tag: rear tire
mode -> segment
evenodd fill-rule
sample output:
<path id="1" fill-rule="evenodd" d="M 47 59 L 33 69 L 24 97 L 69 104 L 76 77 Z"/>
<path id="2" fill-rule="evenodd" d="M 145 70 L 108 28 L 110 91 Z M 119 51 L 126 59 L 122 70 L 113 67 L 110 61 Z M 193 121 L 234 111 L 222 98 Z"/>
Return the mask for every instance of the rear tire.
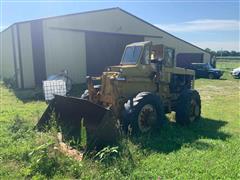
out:
<path id="1" fill-rule="evenodd" d="M 176 122 L 183 125 L 188 124 L 195 121 L 199 119 L 201 114 L 201 101 L 199 93 L 195 90 L 184 90 L 180 96 L 179 96 L 176 108 Z"/>
<path id="2" fill-rule="evenodd" d="M 132 133 L 134 134 L 139 133 L 145 133 L 150 131 L 153 129 L 159 128 L 164 119 L 164 117 L 163 106 L 159 96 L 157 96 L 148 92 L 143 92 L 138 94 L 134 99 L 133 97 L 132 104 L 130 100 L 124 105 L 123 120 L 123 127 L 126 133 L 129 129 L 130 128 Z"/>
<path id="3" fill-rule="evenodd" d="M 208 76 L 209 79 L 214 79 L 215 78 L 214 74 L 210 73 Z"/>

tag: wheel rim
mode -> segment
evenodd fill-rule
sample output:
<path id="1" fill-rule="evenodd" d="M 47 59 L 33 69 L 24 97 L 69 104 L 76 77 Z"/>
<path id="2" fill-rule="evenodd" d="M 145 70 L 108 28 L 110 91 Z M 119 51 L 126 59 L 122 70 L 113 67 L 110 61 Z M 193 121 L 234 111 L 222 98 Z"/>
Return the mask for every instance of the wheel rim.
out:
<path id="1" fill-rule="evenodd" d="M 152 125 L 153 125 L 155 121 L 156 122 L 157 117 L 157 113 L 155 107 L 152 105 L 148 104 L 144 106 L 143 106 L 139 113 L 138 118 L 138 126 L 141 132 L 146 132 L 150 130 Z"/>
<path id="2" fill-rule="evenodd" d="M 198 104 L 195 99 L 192 99 L 191 102 L 191 106 L 190 117 L 189 118 L 192 123 L 195 119 L 196 120 L 200 113 L 200 108 Z"/>

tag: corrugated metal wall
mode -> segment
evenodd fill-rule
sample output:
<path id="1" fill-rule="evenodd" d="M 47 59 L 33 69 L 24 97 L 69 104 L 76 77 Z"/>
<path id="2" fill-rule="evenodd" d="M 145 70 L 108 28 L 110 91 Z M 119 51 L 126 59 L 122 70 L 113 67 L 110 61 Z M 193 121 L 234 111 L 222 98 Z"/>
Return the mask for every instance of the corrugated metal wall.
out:
<path id="1" fill-rule="evenodd" d="M 30 31 L 30 27 L 29 23 L 25 23 L 21 24 L 18 24 L 13 26 L 9 28 L 5 31 L 1 33 L 3 47 L 0 48 L 1 49 L 2 59 L 1 58 L 2 65 L 1 69 L 2 69 L 1 75 L 5 78 L 15 78 L 16 80 L 17 86 L 20 88 L 31 88 L 35 85 L 33 77 L 32 54 L 31 36 Z"/>
<path id="2" fill-rule="evenodd" d="M 75 32 L 64 30 L 50 29 L 48 22 L 46 20 L 43 24 L 44 30 L 43 28 L 44 40 L 45 55 L 46 67 L 46 72 L 47 76 L 58 73 L 62 70 L 66 69 L 69 73 L 69 75 L 75 84 L 76 83 L 85 82 L 86 70 L 86 55 L 85 38 L 85 34 L 82 32 Z"/>
<path id="3" fill-rule="evenodd" d="M 33 66 L 33 62 L 32 45 L 31 32 L 30 23 L 23 23 L 25 24 L 20 24 L 18 25 L 18 29 L 19 35 L 18 33 L 19 39 L 19 45 L 20 45 L 19 49 L 21 52 L 22 69 L 23 81 L 23 88 L 31 88 L 35 87 L 34 71 Z"/>
<path id="4" fill-rule="evenodd" d="M 0 65 L 0 75 L 2 75 L 4 79 L 5 78 L 13 78 L 13 77 L 15 73 L 14 64 L 13 47 L 12 31 L 10 27 L 9 29 L 1 33 L 0 36 L 2 44 L 0 44 L 4 46 L 0 47 L 0 55 L 1 53 L 0 60 L 1 64 Z"/>
<path id="5" fill-rule="evenodd" d="M 46 19 L 49 28 L 61 28 L 73 30 L 94 31 L 100 32 L 119 33 L 125 34 L 142 35 L 157 36 L 161 36 L 162 32 L 155 28 L 143 22 L 136 18 L 117 8 L 112 9 L 108 9 L 103 11 L 99 11 L 86 13 L 82 13 L 74 15 L 68 15 L 55 18 Z"/>

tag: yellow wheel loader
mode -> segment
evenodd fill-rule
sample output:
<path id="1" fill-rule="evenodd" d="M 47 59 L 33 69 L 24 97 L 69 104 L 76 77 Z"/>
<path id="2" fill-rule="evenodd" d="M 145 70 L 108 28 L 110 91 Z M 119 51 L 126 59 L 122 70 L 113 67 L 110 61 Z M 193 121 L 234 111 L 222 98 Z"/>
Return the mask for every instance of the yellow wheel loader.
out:
<path id="1" fill-rule="evenodd" d="M 54 113 L 65 138 L 69 137 L 80 138 L 82 124 L 85 126 L 87 135 L 87 147 L 91 149 L 95 147 L 99 148 L 112 143 L 116 142 L 121 132 L 141 133 L 145 133 L 159 127 L 164 120 L 164 114 L 172 111 L 176 111 L 176 122 L 182 124 L 187 124 L 200 118 L 201 110 L 201 102 L 199 94 L 194 88 L 195 72 L 191 70 L 176 67 L 174 59 L 174 49 L 161 45 L 152 45 L 151 41 L 139 42 L 127 45 L 121 60 L 120 65 L 107 67 L 100 77 L 87 77 L 87 84 L 88 88 L 84 93 L 81 98 L 55 95 L 55 97 L 50 103 L 47 109 L 42 116 L 37 125 L 38 130 L 44 129 L 44 126 L 50 122 L 52 112 Z M 94 85 L 94 80 L 101 80 L 101 85 Z"/>

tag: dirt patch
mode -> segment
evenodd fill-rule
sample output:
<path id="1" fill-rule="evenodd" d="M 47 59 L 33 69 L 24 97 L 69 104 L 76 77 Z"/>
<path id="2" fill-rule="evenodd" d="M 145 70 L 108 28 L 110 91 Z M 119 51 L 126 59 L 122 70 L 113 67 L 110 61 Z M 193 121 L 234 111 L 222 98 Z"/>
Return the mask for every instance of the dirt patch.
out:
<path id="1" fill-rule="evenodd" d="M 79 151 L 75 149 L 63 142 L 62 134 L 60 133 L 59 132 L 57 136 L 58 142 L 59 142 L 58 147 L 54 147 L 54 149 L 56 149 L 60 151 L 62 153 L 69 157 L 71 157 L 76 160 L 81 161 L 82 161 L 84 152 Z"/>

